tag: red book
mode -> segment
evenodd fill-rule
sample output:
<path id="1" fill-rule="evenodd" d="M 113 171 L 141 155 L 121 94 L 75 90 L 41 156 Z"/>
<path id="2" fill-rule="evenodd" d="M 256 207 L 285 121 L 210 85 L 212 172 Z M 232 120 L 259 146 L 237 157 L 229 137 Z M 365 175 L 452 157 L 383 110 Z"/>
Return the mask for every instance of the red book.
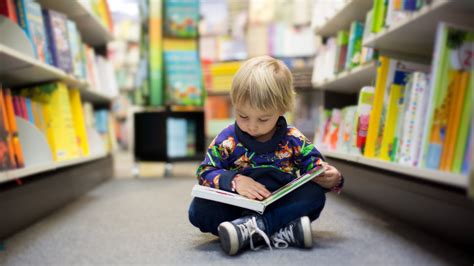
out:
<path id="1" fill-rule="evenodd" d="M 0 0 L 0 15 L 2 15 L 8 18 L 18 24 L 18 21 L 16 12 L 16 8 L 15 4 L 13 0 Z"/>

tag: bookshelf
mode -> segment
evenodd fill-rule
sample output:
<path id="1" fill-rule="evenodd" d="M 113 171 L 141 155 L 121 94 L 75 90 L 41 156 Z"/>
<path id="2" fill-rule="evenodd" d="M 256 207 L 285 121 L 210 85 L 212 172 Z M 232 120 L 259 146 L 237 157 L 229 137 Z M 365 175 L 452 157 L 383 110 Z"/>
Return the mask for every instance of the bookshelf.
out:
<path id="1" fill-rule="evenodd" d="M 332 36 L 336 35 L 339 30 L 349 28 L 352 21 L 356 20 L 363 21 L 365 20 L 366 13 L 370 10 L 373 0 L 350 0 L 331 17 L 326 17 L 326 20 L 324 24 L 320 26 L 315 28 L 315 34 L 325 37 Z"/>
<path id="2" fill-rule="evenodd" d="M 463 175 L 446 172 L 427 169 L 416 167 L 407 166 L 396 163 L 375 159 L 368 158 L 360 155 L 349 154 L 333 151 L 321 150 L 321 153 L 325 156 L 347 161 L 361 164 L 389 171 L 398 174 L 403 174 L 412 176 L 417 178 L 444 184 L 464 189 L 467 189 L 468 185 L 468 177 Z"/>
<path id="3" fill-rule="evenodd" d="M 378 33 L 369 36 L 363 43 L 364 46 L 372 47 L 378 49 L 382 52 L 394 52 L 419 56 L 430 57 L 432 56 L 437 25 L 438 20 L 467 26 L 474 26 L 474 20 L 471 18 L 474 11 L 474 2 L 461 0 L 459 1 L 452 1 L 438 0 L 409 15 L 407 18 L 396 23 Z"/>
<path id="4" fill-rule="evenodd" d="M 106 147 L 104 139 L 95 128 L 86 128 L 85 136 L 90 146 L 88 155 L 78 155 L 69 160 L 53 161 L 53 153 L 43 132 L 32 122 L 15 116 L 19 141 L 24 159 L 24 168 L 0 171 L 0 192 L 2 215 L 3 220 L 0 232 L 0 238 L 3 239 L 43 217 L 64 204 L 81 195 L 101 182 L 112 176 L 113 168 L 113 161 Z M 60 81 L 72 88 L 79 89 L 81 96 L 81 103 L 88 102 L 102 107 L 109 106 L 112 101 L 113 97 L 102 91 L 93 90 L 91 84 L 87 81 L 70 74 L 59 68 L 45 63 L 36 58 L 33 45 L 25 32 L 18 24 L 0 14 L 0 82 L 2 88 L 22 88 Z M 50 9 L 64 13 L 69 19 L 75 22 L 84 43 L 94 47 L 103 48 L 113 37 L 112 33 L 100 21 L 95 15 L 85 7 L 85 1 L 59 1 L 37 0 L 42 8 Z M 14 206 L 8 202 L 17 202 Z"/>
<path id="5" fill-rule="evenodd" d="M 363 156 L 334 151 L 323 150 L 321 152 L 329 162 L 340 170 L 346 178 L 345 187 L 343 193 L 393 216 L 403 220 L 421 228 L 453 243 L 473 245 L 474 237 L 470 234 L 465 233 L 474 231 L 474 208 L 471 201 L 474 196 L 474 169 L 468 174 L 460 174 L 404 165 Z M 432 59 L 438 22 L 444 21 L 469 28 L 473 26 L 474 2 L 462 0 L 458 1 L 434 0 L 430 4 L 412 13 L 405 18 L 394 23 L 377 33 L 367 36 L 363 41 L 363 46 L 375 48 L 381 54 L 408 61 L 430 63 Z M 358 76 L 353 73 L 342 73 L 333 79 L 312 86 L 319 87 L 344 80 L 347 92 L 357 92 L 362 87 L 353 85 L 357 82 Z M 349 3 L 337 13 L 338 18 L 342 12 L 355 13 L 358 7 L 353 6 Z M 376 77 L 376 64 L 366 71 L 371 72 L 369 80 L 373 81 Z M 445 228 L 454 228 L 448 233 Z M 356 89 L 351 91 L 349 87 Z"/>
<path id="6" fill-rule="evenodd" d="M 313 87 L 317 89 L 331 91 L 346 93 L 357 93 L 361 87 L 366 86 L 372 84 L 375 79 L 376 75 L 376 63 L 372 61 L 363 65 L 358 66 L 350 70 L 344 71 L 338 74 L 333 78 L 320 83 L 313 84 Z"/>
<path id="7" fill-rule="evenodd" d="M 45 0 L 38 0 L 42 7 L 55 10 L 64 13 L 70 19 L 74 21 L 77 25 L 83 39 L 86 43 L 92 46 L 103 46 L 114 39 L 113 37 L 113 33 L 106 28 L 97 17 L 87 8 L 83 2 L 79 1 L 67 1 Z"/>

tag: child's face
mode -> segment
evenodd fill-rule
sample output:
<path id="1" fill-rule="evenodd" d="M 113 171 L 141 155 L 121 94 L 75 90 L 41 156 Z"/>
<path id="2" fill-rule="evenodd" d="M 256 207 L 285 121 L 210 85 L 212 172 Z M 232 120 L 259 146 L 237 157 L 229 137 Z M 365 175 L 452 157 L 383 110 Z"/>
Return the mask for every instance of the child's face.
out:
<path id="1" fill-rule="evenodd" d="M 250 135 L 258 140 L 263 139 L 267 139 L 269 134 L 273 134 L 273 130 L 279 117 L 284 114 L 279 112 L 269 111 L 263 111 L 256 109 L 251 108 L 247 103 L 243 105 L 236 105 L 236 121 L 239 128 Z"/>

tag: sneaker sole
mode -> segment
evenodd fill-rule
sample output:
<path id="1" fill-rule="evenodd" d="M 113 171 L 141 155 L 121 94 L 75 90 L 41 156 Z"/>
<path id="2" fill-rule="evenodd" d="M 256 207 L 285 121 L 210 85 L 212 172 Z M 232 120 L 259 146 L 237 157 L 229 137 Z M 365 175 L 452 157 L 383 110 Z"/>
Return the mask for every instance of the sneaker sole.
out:
<path id="1" fill-rule="evenodd" d="M 307 234 L 305 233 L 304 236 L 304 247 L 307 248 L 311 248 L 313 245 L 312 233 L 311 226 L 311 222 L 309 218 L 310 217 L 305 216 L 301 218 L 301 223 L 303 231 L 303 232 L 310 232 Z"/>
<path id="2" fill-rule="evenodd" d="M 222 249 L 229 255 L 234 255 L 238 252 L 239 248 L 238 241 L 238 235 L 234 225 L 229 222 L 222 222 L 218 227 L 218 232 Z"/>

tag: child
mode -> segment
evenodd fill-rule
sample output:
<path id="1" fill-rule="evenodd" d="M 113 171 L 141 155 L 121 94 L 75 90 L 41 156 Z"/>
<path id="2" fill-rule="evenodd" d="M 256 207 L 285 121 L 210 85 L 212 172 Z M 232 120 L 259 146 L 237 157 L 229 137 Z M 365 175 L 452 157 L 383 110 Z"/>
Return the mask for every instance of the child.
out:
<path id="1" fill-rule="evenodd" d="M 336 168 L 322 161 L 322 156 L 300 131 L 287 124 L 283 115 L 293 107 L 295 94 L 292 85 L 292 75 L 288 68 L 280 61 L 267 56 L 261 56 L 249 60 L 244 63 L 234 77 L 231 90 L 231 101 L 235 108 L 236 123 L 228 126 L 211 143 L 204 160 L 197 170 L 199 184 L 237 193 L 251 199 L 263 200 L 273 191 L 294 179 L 298 172 L 302 175 L 311 170 L 318 164 L 323 164 L 326 169 L 325 173 L 319 176 L 267 207 L 263 215 L 238 207 L 204 199 L 194 198 L 189 209 L 189 221 L 203 232 L 208 232 L 220 237 L 221 246 L 228 255 L 236 255 L 239 250 L 249 247 L 255 249 L 256 242 L 264 240 L 270 247 L 283 248 L 290 246 L 310 248 L 312 244 L 311 222 L 318 218 L 325 204 L 325 192 L 330 191 L 339 192 L 343 184 L 343 178 Z"/>

